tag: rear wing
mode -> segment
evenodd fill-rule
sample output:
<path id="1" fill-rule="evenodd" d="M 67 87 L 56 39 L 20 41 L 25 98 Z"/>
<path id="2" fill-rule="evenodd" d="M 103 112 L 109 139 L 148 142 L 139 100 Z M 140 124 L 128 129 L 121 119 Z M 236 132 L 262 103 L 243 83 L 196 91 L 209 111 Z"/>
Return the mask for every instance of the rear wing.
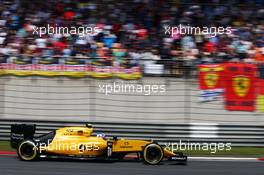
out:
<path id="1" fill-rule="evenodd" d="M 12 148 L 17 148 L 18 144 L 22 141 L 26 139 L 28 139 L 32 140 L 34 137 L 35 132 L 36 128 L 36 125 L 34 124 L 29 124 L 31 125 L 25 124 L 12 124 L 11 127 L 11 134 L 10 143 Z"/>

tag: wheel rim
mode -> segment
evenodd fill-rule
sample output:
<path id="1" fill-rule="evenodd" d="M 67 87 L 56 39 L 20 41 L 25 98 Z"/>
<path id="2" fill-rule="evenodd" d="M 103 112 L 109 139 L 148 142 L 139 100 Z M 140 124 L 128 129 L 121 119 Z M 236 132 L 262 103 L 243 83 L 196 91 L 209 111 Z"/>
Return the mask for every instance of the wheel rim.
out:
<path id="1" fill-rule="evenodd" d="M 34 143 L 29 141 L 27 141 L 22 143 L 21 143 L 18 150 L 20 157 L 24 160 L 31 160 L 35 158 L 37 154 L 37 151 Z"/>
<path id="2" fill-rule="evenodd" d="M 145 161 L 150 164 L 156 164 L 160 162 L 163 157 L 163 153 L 162 148 L 161 148 L 157 145 L 150 145 L 146 148 L 145 152 L 144 157 L 145 155 Z"/>

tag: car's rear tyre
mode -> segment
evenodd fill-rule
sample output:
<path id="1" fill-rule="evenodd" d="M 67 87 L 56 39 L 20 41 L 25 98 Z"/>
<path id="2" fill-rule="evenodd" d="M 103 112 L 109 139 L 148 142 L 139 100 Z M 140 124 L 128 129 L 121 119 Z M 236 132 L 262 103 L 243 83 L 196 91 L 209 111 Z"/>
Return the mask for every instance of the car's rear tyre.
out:
<path id="1" fill-rule="evenodd" d="M 154 143 L 150 143 L 152 144 L 148 144 L 144 149 L 143 152 L 143 156 L 144 162 L 148 164 L 153 165 L 159 164 L 162 160 L 164 155 L 162 147 L 159 145 Z"/>
<path id="2" fill-rule="evenodd" d="M 26 141 L 22 141 L 19 145 L 17 149 L 17 153 L 20 159 L 24 161 L 29 161 L 36 160 L 38 156 L 38 151 L 36 145 L 33 141 L 29 140 L 24 140 Z"/>

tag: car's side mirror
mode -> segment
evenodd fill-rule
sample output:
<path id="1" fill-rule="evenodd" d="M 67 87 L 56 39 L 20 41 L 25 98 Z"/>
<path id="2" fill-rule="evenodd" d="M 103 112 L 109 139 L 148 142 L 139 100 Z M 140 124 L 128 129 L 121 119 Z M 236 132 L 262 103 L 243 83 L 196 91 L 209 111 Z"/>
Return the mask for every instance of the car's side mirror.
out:
<path id="1" fill-rule="evenodd" d="M 86 124 L 87 129 L 88 128 L 92 128 L 92 124 Z"/>
<path id="2" fill-rule="evenodd" d="M 113 138 L 114 141 L 117 141 L 118 139 L 117 135 L 116 137 L 115 135 Z"/>

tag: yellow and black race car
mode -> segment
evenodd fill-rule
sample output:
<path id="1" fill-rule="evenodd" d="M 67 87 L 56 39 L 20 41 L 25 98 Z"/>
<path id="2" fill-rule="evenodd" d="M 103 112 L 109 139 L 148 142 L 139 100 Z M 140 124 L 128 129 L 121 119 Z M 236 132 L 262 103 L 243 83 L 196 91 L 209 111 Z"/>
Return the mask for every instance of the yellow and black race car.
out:
<path id="1" fill-rule="evenodd" d="M 34 138 L 34 134 L 36 129 L 36 125 L 15 124 L 11 126 L 11 146 L 17 150 L 17 153 L 20 159 L 25 161 L 29 161 L 47 157 L 64 158 L 78 158 L 82 159 L 89 158 L 111 160 L 122 160 L 128 153 L 137 153 L 139 161 L 143 159 L 145 163 L 154 165 L 159 163 L 163 160 L 178 161 L 185 164 L 187 161 L 187 157 L 181 153 L 174 153 L 152 141 L 139 140 L 119 139 L 115 137 L 108 139 L 102 134 L 97 134 L 93 133 L 92 125 L 88 124 L 84 127 L 64 127 L 38 137 Z"/>

